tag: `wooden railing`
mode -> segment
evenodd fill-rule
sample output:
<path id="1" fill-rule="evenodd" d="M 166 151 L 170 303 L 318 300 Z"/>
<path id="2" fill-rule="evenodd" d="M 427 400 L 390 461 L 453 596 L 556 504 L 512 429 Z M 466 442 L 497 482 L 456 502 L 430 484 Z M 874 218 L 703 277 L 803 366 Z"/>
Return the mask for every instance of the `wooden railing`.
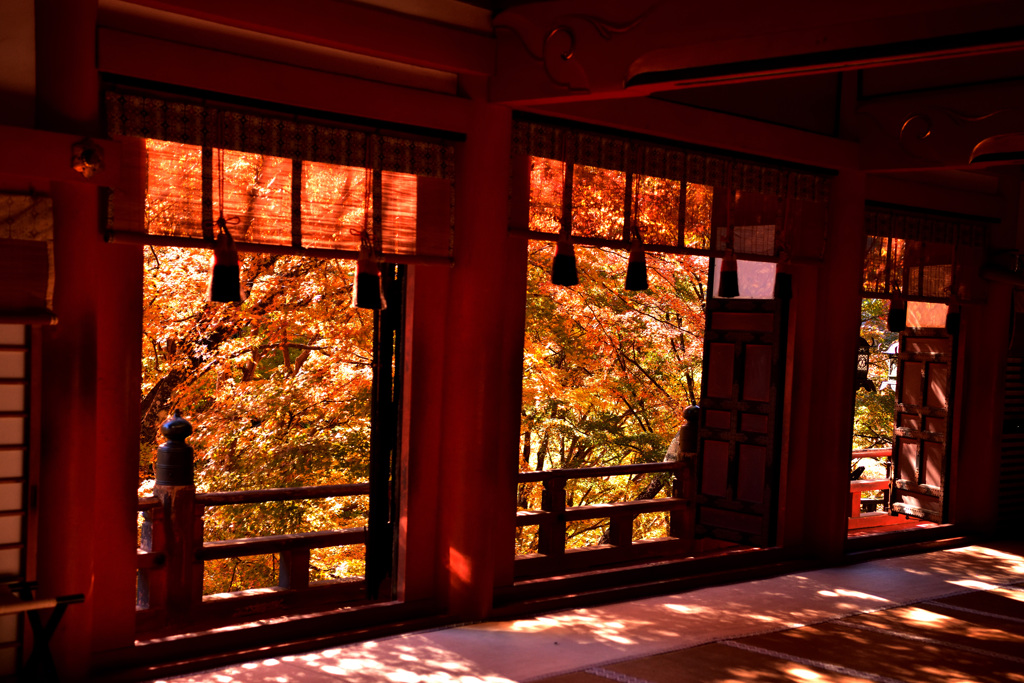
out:
<path id="1" fill-rule="evenodd" d="M 850 481 L 850 502 L 849 529 L 886 525 L 900 520 L 896 518 L 890 518 L 889 509 L 889 500 L 890 478 L 881 479 L 856 479 Z M 891 448 L 877 448 L 856 450 L 851 452 L 851 462 L 868 458 L 879 459 L 891 456 Z M 882 492 L 880 507 L 875 507 L 877 503 L 872 503 L 873 509 L 866 511 L 861 494 L 866 491 L 877 491 Z"/>
<path id="2" fill-rule="evenodd" d="M 677 555 L 682 556 L 692 553 L 694 538 L 695 466 L 696 434 L 699 414 L 696 409 L 687 408 L 687 419 L 681 432 L 679 458 L 660 462 L 600 467 L 523 472 L 518 475 L 519 485 L 539 483 L 543 486 L 540 509 L 518 510 L 516 521 L 517 528 L 537 526 L 538 544 L 537 553 L 517 556 L 515 574 L 520 578 L 569 571 L 581 571 L 595 566 L 637 561 L 657 556 Z M 671 477 L 665 487 L 668 491 L 667 497 L 591 505 L 566 506 L 566 485 L 572 480 L 628 475 L 658 475 L 663 473 Z M 601 544 L 584 548 L 566 548 L 566 523 L 608 519 L 608 527 Z M 653 512 L 669 512 L 667 536 L 656 539 L 633 541 L 634 521 L 638 515 Z"/>
<path id="3" fill-rule="evenodd" d="M 325 498 L 363 496 L 370 494 L 369 483 L 206 493 L 196 493 L 192 474 L 192 449 L 184 442 L 192 428 L 179 415 L 161 428 L 168 441 L 158 451 L 157 481 L 153 496 L 139 497 L 138 510 L 143 515 L 138 556 L 137 632 L 152 635 L 258 617 L 262 614 L 307 604 L 324 605 L 325 601 L 352 602 L 367 599 L 364 579 L 341 580 L 310 586 L 310 552 L 315 549 L 366 543 L 366 527 L 208 541 L 204 540 L 203 521 L 206 508 L 212 507 L 282 501 L 316 500 Z M 278 557 L 278 586 L 203 597 L 204 561 L 269 554 Z"/>

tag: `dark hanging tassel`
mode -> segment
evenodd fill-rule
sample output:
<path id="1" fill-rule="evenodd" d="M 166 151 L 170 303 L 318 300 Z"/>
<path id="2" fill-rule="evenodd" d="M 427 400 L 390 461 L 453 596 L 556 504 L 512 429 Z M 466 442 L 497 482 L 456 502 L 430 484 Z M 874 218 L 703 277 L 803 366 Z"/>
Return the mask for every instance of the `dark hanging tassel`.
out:
<path id="1" fill-rule="evenodd" d="M 556 250 L 552 264 L 551 279 L 552 284 L 563 286 L 576 286 L 579 282 L 574 247 L 570 239 L 565 237 L 560 237 L 556 244 Z"/>
<path id="2" fill-rule="evenodd" d="M 792 281 L 792 274 L 784 271 L 781 268 L 777 269 L 773 296 L 777 300 L 790 300 L 793 294 Z"/>
<path id="3" fill-rule="evenodd" d="M 954 336 L 958 333 L 960 324 L 960 307 L 958 303 L 952 302 L 948 305 L 945 323 L 945 331 L 952 336 Z"/>
<path id="4" fill-rule="evenodd" d="M 907 303 L 905 298 L 898 297 L 891 300 L 887 320 L 887 326 L 889 331 L 894 332 L 901 332 L 905 330 L 907 317 Z"/>
<path id="5" fill-rule="evenodd" d="M 244 298 L 241 293 L 240 272 L 237 249 L 231 236 L 227 229 L 222 215 L 218 221 L 220 232 L 214 247 L 214 259 L 211 267 L 209 284 L 207 294 L 207 300 L 214 302 L 241 302 Z"/>
<path id="6" fill-rule="evenodd" d="M 625 289 L 632 291 L 643 291 L 648 289 L 648 282 L 645 250 L 640 240 L 634 240 L 631 245 L 625 281 Z"/>
<path id="7" fill-rule="evenodd" d="M 735 298 L 740 296 L 738 282 L 737 261 L 733 252 L 730 249 L 722 260 L 719 275 L 719 279 L 718 296 L 722 298 Z"/>
<path id="8" fill-rule="evenodd" d="M 356 274 L 353 297 L 353 303 L 354 307 L 376 310 L 382 310 L 386 308 L 386 301 L 382 289 L 379 264 L 374 257 L 372 250 L 368 247 L 361 247 L 357 262 Z"/>

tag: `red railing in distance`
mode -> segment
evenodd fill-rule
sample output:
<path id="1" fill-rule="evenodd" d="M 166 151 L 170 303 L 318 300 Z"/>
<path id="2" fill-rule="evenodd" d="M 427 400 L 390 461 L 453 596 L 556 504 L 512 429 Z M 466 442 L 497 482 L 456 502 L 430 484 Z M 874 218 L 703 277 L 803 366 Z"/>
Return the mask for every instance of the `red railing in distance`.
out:
<path id="1" fill-rule="evenodd" d="M 849 529 L 883 525 L 889 523 L 889 492 L 890 486 L 889 465 L 886 465 L 886 478 L 850 479 L 850 502 Z M 891 448 L 855 449 L 851 454 L 851 463 L 871 459 L 878 461 L 891 458 Z M 883 492 L 881 498 L 874 496 L 867 498 L 861 497 L 864 491 L 873 492 Z"/>

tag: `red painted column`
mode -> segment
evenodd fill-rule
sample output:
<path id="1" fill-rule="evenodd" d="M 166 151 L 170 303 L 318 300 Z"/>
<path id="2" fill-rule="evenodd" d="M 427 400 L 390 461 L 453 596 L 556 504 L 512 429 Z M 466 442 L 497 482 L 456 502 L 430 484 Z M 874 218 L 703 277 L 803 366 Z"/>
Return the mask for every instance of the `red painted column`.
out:
<path id="1" fill-rule="evenodd" d="M 137 484 L 139 357 L 141 333 L 141 249 L 107 245 L 101 238 L 99 189 L 86 183 L 53 182 L 50 189 L 54 202 L 55 311 L 60 323 L 44 331 L 41 476 L 38 497 L 39 533 L 38 566 L 39 594 L 85 593 L 85 603 L 70 606 L 51 645 L 64 678 L 72 680 L 85 676 L 96 651 L 132 645 L 134 621 L 135 488 Z M 37 72 L 37 127 L 86 136 L 101 135 L 99 77 L 95 67 L 96 2 L 79 0 L 37 0 L 36 5 Z"/>
<path id="2" fill-rule="evenodd" d="M 442 508 L 446 487 L 441 480 L 443 456 L 441 441 L 447 295 L 451 268 L 447 266 L 415 265 L 409 268 L 406 295 L 404 395 L 402 421 L 398 566 L 399 599 L 406 601 L 443 600 L 447 593 L 446 575 L 440 568 L 447 558 L 438 545 Z"/>
<path id="3" fill-rule="evenodd" d="M 446 329 L 441 455 L 442 475 L 438 501 L 441 512 L 441 549 L 447 556 L 449 611 L 461 619 L 483 618 L 492 607 L 495 578 L 501 563 L 512 561 L 515 502 L 514 480 L 519 385 L 510 383 L 511 368 L 522 364 L 522 325 L 525 284 L 525 244 L 508 236 L 508 195 L 511 117 L 508 108 L 487 105 L 479 95 L 474 101 L 467 136 L 457 158 L 455 266 L 451 269 Z M 518 343 L 511 341 L 519 329 Z M 500 549 L 508 547 L 507 559 Z"/>
<path id="4" fill-rule="evenodd" d="M 797 399 L 809 410 L 805 413 L 806 423 L 792 429 L 791 438 L 805 441 L 805 467 L 801 489 L 790 491 L 791 508 L 786 513 L 803 517 L 803 550 L 826 560 L 838 559 L 842 555 L 847 533 L 849 471 L 854 399 L 854 369 L 859 326 L 860 296 L 864 242 L 863 234 L 865 187 L 864 173 L 841 170 L 833 182 L 830 197 L 830 222 L 825 259 L 818 271 L 814 316 L 797 322 L 798 326 L 813 326 L 813 348 L 810 356 L 801 360 L 801 372 L 809 372 L 808 392 Z"/>
<path id="5" fill-rule="evenodd" d="M 959 413 L 954 422 L 954 441 L 950 493 L 950 519 L 961 533 L 993 533 L 1001 525 L 1004 530 L 1013 530 L 1013 520 L 999 520 L 999 483 L 1002 455 L 1001 433 L 1003 429 L 1006 364 L 1010 334 L 1013 286 L 1002 282 L 987 282 L 984 301 L 961 306 L 960 366 L 955 404 Z M 1021 222 L 1024 217 L 1024 189 L 1017 178 L 1007 177 L 1001 180 L 1000 193 L 1004 201 L 1004 212 L 1001 223 L 994 231 L 993 246 L 999 249 L 1020 249 L 1024 244 Z"/>

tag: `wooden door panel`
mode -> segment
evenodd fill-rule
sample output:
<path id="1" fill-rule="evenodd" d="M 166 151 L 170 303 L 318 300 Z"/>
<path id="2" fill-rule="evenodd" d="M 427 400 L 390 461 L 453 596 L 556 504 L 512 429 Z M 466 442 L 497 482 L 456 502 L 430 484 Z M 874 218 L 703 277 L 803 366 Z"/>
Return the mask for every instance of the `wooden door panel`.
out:
<path id="1" fill-rule="evenodd" d="M 768 434 L 768 415 L 749 413 L 740 413 L 740 431 L 757 434 Z"/>
<path id="2" fill-rule="evenodd" d="M 722 535 L 732 531 L 731 535 L 745 535 L 750 536 L 760 534 L 764 518 L 758 514 L 750 514 L 728 510 L 709 507 L 701 507 L 698 512 L 698 525 L 705 528 L 721 530 Z"/>
<path id="3" fill-rule="evenodd" d="M 924 364 L 915 362 L 906 362 L 903 366 L 903 384 L 901 394 L 901 402 L 903 403 L 917 406 L 922 404 L 922 391 Z"/>
<path id="4" fill-rule="evenodd" d="M 914 414 L 904 414 L 898 416 L 898 427 L 905 431 L 921 431 L 922 427 L 922 416 Z"/>
<path id="5" fill-rule="evenodd" d="M 929 372 L 927 398 L 926 406 L 932 408 L 943 410 L 947 410 L 948 406 L 948 401 L 947 392 L 949 385 L 949 366 L 944 364 L 933 364 L 930 365 Z"/>
<path id="6" fill-rule="evenodd" d="M 733 388 L 733 380 L 736 350 L 733 343 L 712 343 L 710 346 L 708 375 L 710 375 L 706 390 L 708 396 L 719 398 L 728 398 L 732 396 Z"/>
<path id="7" fill-rule="evenodd" d="M 728 488 L 729 446 L 727 442 L 710 440 L 704 443 L 704 455 L 701 479 L 701 490 L 705 495 L 714 496 L 728 496 Z"/>
<path id="8" fill-rule="evenodd" d="M 706 426 L 714 429 L 729 430 L 731 427 L 731 413 L 727 411 L 715 410 L 706 410 L 704 414 L 705 422 Z"/>
<path id="9" fill-rule="evenodd" d="M 712 316 L 712 325 L 714 329 L 723 330 L 766 332 L 770 333 L 773 328 L 773 316 L 769 313 L 755 313 L 743 312 L 739 313 L 715 312 Z"/>
<path id="10" fill-rule="evenodd" d="M 702 379 L 701 418 L 698 445 L 697 537 L 712 537 L 758 547 L 774 545 L 778 486 L 782 402 L 788 300 L 710 299 L 708 303 L 704 370 Z"/>
<path id="11" fill-rule="evenodd" d="M 908 354 L 936 356 L 948 352 L 948 341 L 933 337 L 919 337 L 905 336 L 906 348 L 901 350 Z"/>
<path id="12" fill-rule="evenodd" d="M 895 460 L 891 488 L 892 511 L 938 522 L 945 521 L 947 503 L 945 492 L 951 447 L 949 409 L 952 404 L 955 345 L 951 337 L 937 330 L 916 331 L 911 329 L 900 337 L 897 413 L 894 435 L 893 456 Z"/>
<path id="13" fill-rule="evenodd" d="M 943 443 L 932 441 L 923 441 L 923 450 L 921 478 L 919 483 L 926 486 L 933 486 L 939 488 L 943 486 L 944 473 L 945 447 Z"/>
<path id="14" fill-rule="evenodd" d="M 772 349 L 771 345 L 747 344 L 745 348 L 745 359 L 743 393 L 743 400 L 748 401 L 768 402 L 770 398 L 772 373 Z"/>
<path id="15" fill-rule="evenodd" d="M 899 466 L 899 478 L 907 482 L 917 483 L 918 477 L 918 466 L 919 444 L 915 441 L 903 441 L 900 445 L 898 453 Z"/>
<path id="16" fill-rule="evenodd" d="M 764 490 L 766 469 L 767 449 L 761 446 L 742 444 L 739 446 L 737 500 L 753 503 L 761 503 L 764 499 Z"/>

